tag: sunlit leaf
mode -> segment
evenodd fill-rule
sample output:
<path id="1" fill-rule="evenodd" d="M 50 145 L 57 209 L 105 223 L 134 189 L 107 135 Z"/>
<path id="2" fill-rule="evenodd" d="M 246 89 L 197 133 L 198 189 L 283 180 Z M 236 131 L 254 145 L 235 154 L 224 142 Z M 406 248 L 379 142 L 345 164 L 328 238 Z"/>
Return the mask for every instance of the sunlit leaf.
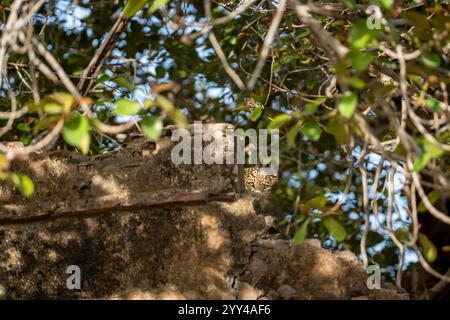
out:
<path id="1" fill-rule="evenodd" d="M 75 116 L 66 120 L 64 125 L 63 132 L 63 137 L 66 142 L 70 145 L 74 146 L 80 149 L 83 153 L 87 153 L 89 149 L 90 142 L 89 129 L 90 128 L 88 119 L 84 116 Z"/>
<path id="2" fill-rule="evenodd" d="M 144 102 L 144 109 L 149 109 L 154 105 L 154 101 L 151 99 L 146 99 Z"/>
<path id="3" fill-rule="evenodd" d="M 419 233 L 418 238 L 419 242 L 422 247 L 422 253 L 425 259 L 429 262 L 433 262 L 436 260 L 437 256 L 437 249 L 435 246 L 424 233 Z"/>
<path id="4" fill-rule="evenodd" d="M 435 99 L 426 99 L 425 103 L 427 107 L 431 109 L 432 111 L 437 112 L 441 112 L 442 110 L 441 106 L 439 101 Z"/>
<path id="5" fill-rule="evenodd" d="M 256 122 L 260 117 L 263 111 L 264 107 L 259 105 L 252 110 L 251 115 L 251 121 Z"/>
<path id="6" fill-rule="evenodd" d="M 23 196 L 28 197 L 30 197 L 34 192 L 34 186 L 33 182 L 28 176 L 21 174 L 16 173 L 12 173 L 10 176 L 12 183 L 16 186 Z"/>
<path id="7" fill-rule="evenodd" d="M 91 141 L 90 135 L 89 132 L 86 132 L 82 137 L 77 147 L 83 154 L 87 154 L 88 153 Z"/>
<path id="8" fill-rule="evenodd" d="M 155 116 L 151 116 L 153 117 L 146 117 L 141 121 L 140 125 L 143 132 L 147 139 L 151 141 L 156 141 L 161 135 L 163 127 L 163 124 L 160 118 Z"/>
<path id="9" fill-rule="evenodd" d="M 443 153 L 443 150 L 436 145 L 432 143 L 426 139 L 423 139 L 423 153 L 420 154 L 415 160 L 413 166 L 413 171 L 417 172 L 423 169 L 428 164 L 430 160 L 440 157 Z"/>
<path id="10" fill-rule="evenodd" d="M 170 118 L 173 120 L 178 128 L 185 128 L 187 125 L 187 121 L 186 117 L 181 110 L 180 110 L 176 108 L 169 113 Z"/>
<path id="11" fill-rule="evenodd" d="M 129 18 L 133 17 L 136 13 L 142 9 L 149 0 L 128 0 L 125 6 L 123 11 L 123 15 L 128 18 Z"/>
<path id="12" fill-rule="evenodd" d="M 140 106 L 139 102 L 133 101 L 126 99 L 121 99 L 117 101 L 116 102 L 116 113 L 120 115 L 135 115 L 140 110 Z"/>
<path id="13" fill-rule="evenodd" d="M 320 139 L 321 135 L 321 130 L 319 126 L 315 123 L 309 123 L 302 127 L 300 131 L 312 141 L 317 141 Z"/>
<path id="14" fill-rule="evenodd" d="M 421 153 L 415 160 L 413 166 L 413 171 L 416 172 L 417 172 L 423 169 L 428 163 L 431 159 L 431 158 L 427 156 L 428 155 Z"/>
<path id="15" fill-rule="evenodd" d="M 338 242 L 341 242 L 345 240 L 347 236 L 347 232 L 340 222 L 331 217 L 328 217 L 323 220 L 324 225 L 327 229 L 332 237 Z"/>
<path id="16" fill-rule="evenodd" d="M 30 130 L 30 128 L 28 124 L 23 123 L 19 123 L 17 126 L 17 129 L 24 132 L 29 132 Z"/>
<path id="17" fill-rule="evenodd" d="M 75 101 L 74 97 L 70 94 L 66 92 L 55 92 L 49 97 L 59 104 L 63 106 L 64 112 L 69 112 L 71 108 Z"/>
<path id="18" fill-rule="evenodd" d="M 346 91 L 342 96 L 339 102 L 338 108 L 341 114 L 346 118 L 351 118 L 353 114 L 356 109 L 358 102 L 357 94 L 351 91 Z"/>
<path id="19" fill-rule="evenodd" d="M 239 107 L 232 110 L 234 112 L 243 111 L 251 109 L 253 107 L 250 105 L 246 105 Z"/>
<path id="20" fill-rule="evenodd" d="M 163 110 L 169 113 L 175 109 L 175 107 L 171 101 L 165 97 L 161 95 L 157 95 L 156 97 L 156 101 Z"/>
<path id="21" fill-rule="evenodd" d="M 300 121 L 299 121 L 289 129 L 287 133 L 287 141 L 289 146 L 291 147 L 295 146 L 295 141 L 300 128 L 304 124 Z"/>
<path id="22" fill-rule="evenodd" d="M 183 128 L 187 126 L 187 120 L 185 115 L 179 109 L 175 107 L 171 101 L 165 97 L 161 95 L 157 95 L 156 97 L 156 101 L 159 106 L 164 110 L 175 123 L 179 128 Z"/>
<path id="23" fill-rule="evenodd" d="M 362 49 L 368 47 L 376 38 L 378 33 L 378 29 L 368 29 L 366 20 L 362 20 L 352 25 L 350 32 L 350 40 L 351 46 L 355 49 Z"/>
<path id="24" fill-rule="evenodd" d="M 394 3 L 394 0 L 379 0 L 380 3 L 382 7 L 386 10 L 390 10 L 392 7 Z"/>
<path id="25" fill-rule="evenodd" d="M 42 105 L 42 110 L 47 113 L 50 114 L 59 114 L 63 112 L 63 106 L 57 103 L 53 102 L 43 102 Z"/>
<path id="26" fill-rule="evenodd" d="M 149 14 L 152 14 L 158 10 L 162 7 L 170 2 L 172 0 L 154 0 L 148 11 Z"/>
<path id="27" fill-rule="evenodd" d="M 441 156 L 443 154 L 443 150 L 438 146 L 426 139 L 424 139 L 423 142 L 424 152 L 429 156 L 432 158 L 436 158 Z"/>
<path id="28" fill-rule="evenodd" d="M 9 164 L 6 157 L 3 153 L 0 153 L 0 174 L 2 171 L 3 170 L 7 169 Z"/>
<path id="29" fill-rule="evenodd" d="M 269 130 L 274 129 L 278 129 L 291 120 L 292 118 L 290 115 L 286 114 L 280 114 L 271 119 L 271 120 L 268 126 L 267 127 Z"/>

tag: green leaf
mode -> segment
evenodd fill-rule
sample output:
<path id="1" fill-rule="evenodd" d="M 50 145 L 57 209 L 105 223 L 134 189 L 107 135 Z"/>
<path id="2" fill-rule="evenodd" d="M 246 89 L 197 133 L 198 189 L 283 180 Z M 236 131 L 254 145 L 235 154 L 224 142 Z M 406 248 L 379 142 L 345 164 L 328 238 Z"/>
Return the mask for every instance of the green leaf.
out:
<path id="1" fill-rule="evenodd" d="M 140 110 L 140 106 L 139 102 L 132 101 L 127 99 L 121 99 L 117 101 L 116 102 L 116 113 L 120 115 L 134 115 Z"/>
<path id="2" fill-rule="evenodd" d="M 146 117 L 142 120 L 140 124 L 143 132 L 147 139 L 151 141 L 156 141 L 160 136 L 162 132 L 163 126 L 162 122 L 160 118 L 155 116 L 151 116 L 153 117 Z"/>
<path id="3" fill-rule="evenodd" d="M 229 42 L 231 45 L 235 45 L 237 42 L 237 38 L 236 36 L 232 36 L 231 38 L 230 36 Z"/>
<path id="4" fill-rule="evenodd" d="M 417 28 L 422 29 L 428 29 L 431 27 L 430 24 L 430 20 L 428 20 L 426 16 L 416 11 L 410 10 L 405 10 L 401 12 L 401 17 L 402 17 L 412 24 Z"/>
<path id="5" fill-rule="evenodd" d="M 356 51 L 352 50 L 347 53 L 346 58 L 347 58 L 349 63 L 352 67 L 358 71 L 365 71 L 372 61 L 375 55 L 371 52 L 364 52 Z"/>
<path id="6" fill-rule="evenodd" d="M 436 158 L 441 156 L 443 154 L 443 150 L 438 146 L 434 144 L 426 139 L 423 140 L 423 145 L 425 153 L 432 158 Z"/>
<path id="7" fill-rule="evenodd" d="M 149 109 L 154 105 L 154 101 L 151 99 L 146 99 L 144 102 L 144 109 Z"/>
<path id="8" fill-rule="evenodd" d="M 279 72 L 280 71 L 282 66 L 281 65 L 280 63 L 274 63 L 272 72 L 275 74 Z"/>
<path id="9" fill-rule="evenodd" d="M 310 218 L 307 218 L 296 231 L 294 235 L 294 244 L 299 245 L 303 243 L 305 239 L 308 234 L 308 226 L 310 222 Z"/>
<path id="10" fill-rule="evenodd" d="M 363 89 L 365 85 L 365 82 L 361 79 L 355 76 L 352 76 L 346 79 L 346 83 L 350 86 L 356 89 Z"/>
<path id="11" fill-rule="evenodd" d="M 321 130 L 319 126 L 315 123 L 309 123 L 302 127 L 300 131 L 312 141 L 317 141 L 320 139 L 321 135 Z"/>
<path id="12" fill-rule="evenodd" d="M 427 195 L 427 196 L 430 202 L 433 204 L 440 198 L 440 194 L 438 191 L 434 190 Z M 419 204 L 418 208 L 418 212 L 424 212 L 428 210 L 422 200 Z"/>
<path id="13" fill-rule="evenodd" d="M 75 101 L 74 97 L 70 94 L 66 92 L 55 92 L 49 96 L 52 99 L 59 104 L 63 106 L 64 110 L 64 112 L 68 112 L 71 110 L 70 109 L 75 102 Z"/>
<path id="14" fill-rule="evenodd" d="M 355 10 L 356 8 L 356 4 L 355 0 L 343 0 L 344 3 L 348 9 Z"/>
<path id="15" fill-rule="evenodd" d="M 160 107 L 164 110 L 175 123 L 179 128 L 185 128 L 187 124 L 187 120 L 185 116 L 181 111 L 182 110 L 177 109 L 170 100 L 165 97 L 161 95 L 157 95 L 156 97 L 156 101 Z"/>
<path id="16" fill-rule="evenodd" d="M 313 101 L 306 104 L 301 112 L 301 114 L 303 117 L 311 115 L 315 113 L 316 112 L 319 105 L 327 99 L 323 98 L 318 98 Z"/>
<path id="17" fill-rule="evenodd" d="M 232 112 L 244 111 L 247 110 L 251 109 L 253 107 L 250 105 L 245 105 L 240 107 L 239 107 L 232 110 Z"/>
<path id="18" fill-rule="evenodd" d="M 423 139 L 422 143 L 423 151 L 415 160 L 413 166 L 413 171 L 417 172 L 423 169 L 428 163 L 431 160 L 439 157 L 443 154 L 443 150 L 441 149 L 437 146 L 426 139 Z"/>
<path id="19" fill-rule="evenodd" d="M 271 121 L 267 127 L 269 130 L 281 128 L 281 127 L 292 119 L 292 118 L 290 115 L 286 114 L 280 114 L 271 119 Z"/>
<path id="20" fill-rule="evenodd" d="M 97 77 L 99 82 L 103 83 L 112 79 L 107 75 L 102 73 L 101 74 L 100 73 L 98 77 Z"/>
<path id="21" fill-rule="evenodd" d="M 295 146 L 295 140 L 299 131 L 300 127 L 304 124 L 300 121 L 299 121 L 289 129 L 287 133 L 287 138 L 288 146 L 291 147 Z"/>
<path id="22" fill-rule="evenodd" d="M 431 158 L 427 156 L 428 155 L 421 153 L 415 160 L 413 166 L 413 171 L 416 172 L 417 172 L 423 169 L 428 163 L 431 159 Z"/>
<path id="23" fill-rule="evenodd" d="M 423 53 L 421 56 L 422 60 L 425 65 L 429 67 L 436 68 L 440 66 L 441 60 L 438 54 L 432 53 Z"/>
<path id="24" fill-rule="evenodd" d="M 165 97 L 161 95 L 157 95 L 159 96 L 156 96 L 156 101 L 162 109 L 168 113 L 172 112 L 175 108 L 175 107 L 171 101 Z"/>
<path id="25" fill-rule="evenodd" d="M 338 117 L 332 117 L 334 118 L 330 119 L 325 129 L 328 133 L 332 134 L 335 138 L 337 143 L 341 144 L 345 144 L 349 141 L 346 139 L 348 139 L 344 124 L 340 121 Z"/>
<path id="26" fill-rule="evenodd" d="M 2 153 L 0 153 L 0 181 L 2 180 L 1 171 L 7 169 L 8 165 L 8 162 L 6 156 Z"/>
<path id="27" fill-rule="evenodd" d="M 368 29 L 366 20 L 361 20 L 353 25 L 350 31 L 350 43 L 353 49 L 362 49 L 368 47 L 376 38 L 378 34 L 378 29 Z"/>
<path id="28" fill-rule="evenodd" d="M 119 87 L 123 87 L 129 89 L 127 90 L 131 91 L 135 89 L 135 85 L 133 81 L 132 76 L 129 74 L 124 73 L 114 78 L 114 82 L 116 82 Z"/>
<path id="29" fill-rule="evenodd" d="M 28 176 L 21 174 L 12 173 L 10 177 L 11 180 L 14 185 L 18 188 L 22 195 L 26 197 L 30 197 L 34 192 L 34 186 L 33 182 Z"/>
<path id="30" fill-rule="evenodd" d="M 409 230 L 406 228 L 401 228 L 397 230 L 394 233 L 398 240 L 403 241 L 407 241 L 409 237 L 408 234 L 409 234 Z"/>
<path id="31" fill-rule="evenodd" d="M 426 99 L 425 103 L 427 107 L 431 109 L 432 111 L 437 112 L 441 112 L 442 110 L 441 106 L 439 101 L 435 99 Z"/>
<path id="32" fill-rule="evenodd" d="M 259 105 L 260 106 L 256 106 L 255 109 L 252 110 L 251 115 L 251 121 L 256 122 L 260 117 L 263 111 L 264 107 Z"/>
<path id="33" fill-rule="evenodd" d="M 133 17 L 136 13 L 142 9 L 148 1 L 149 0 L 128 0 L 123 11 L 123 16 L 129 18 Z"/>
<path id="34" fill-rule="evenodd" d="M 367 236 L 367 245 L 368 247 L 373 246 L 385 240 L 383 236 L 379 233 L 371 230 L 369 230 Z"/>
<path id="35" fill-rule="evenodd" d="M 353 114 L 356 109 L 358 102 L 357 94 L 351 91 L 346 91 L 342 96 L 339 103 L 338 108 L 341 114 L 346 118 L 351 118 Z"/>
<path id="36" fill-rule="evenodd" d="M 340 222 L 331 217 L 328 217 L 323 220 L 324 225 L 327 229 L 332 237 L 338 242 L 341 242 L 345 240 L 347 236 L 347 232 Z"/>
<path id="37" fill-rule="evenodd" d="M 30 144 L 30 141 L 31 143 L 33 137 L 31 136 L 33 135 L 25 135 L 20 138 L 20 142 L 22 142 L 25 146 Z"/>
<path id="38" fill-rule="evenodd" d="M 44 102 L 43 101 L 42 106 L 43 111 L 49 114 L 59 114 L 63 112 L 63 106 L 57 103 L 53 102 Z"/>
<path id="39" fill-rule="evenodd" d="M 154 0 L 148 11 L 149 14 L 152 14 L 158 10 L 163 6 L 169 3 L 171 1 L 169 0 Z"/>
<path id="40" fill-rule="evenodd" d="M 175 123 L 178 128 L 185 128 L 187 125 L 187 121 L 186 117 L 182 112 L 182 111 L 176 108 L 170 112 L 169 115 L 170 117 Z"/>
<path id="41" fill-rule="evenodd" d="M 17 129 L 23 132 L 29 132 L 30 130 L 30 128 L 28 124 L 23 123 L 20 123 L 17 125 Z"/>
<path id="42" fill-rule="evenodd" d="M 88 153 L 91 141 L 90 135 L 89 132 L 86 132 L 83 136 L 79 143 L 78 148 L 83 154 L 87 154 Z"/>
<path id="43" fill-rule="evenodd" d="M 166 69 L 162 66 L 157 66 L 155 69 L 156 73 L 156 77 L 158 78 L 162 78 L 164 77 L 166 73 Z"/>
<path id="44" fill-rule="evenodd" d="M 89 151 L 90 139 L 89 131 L 90 125 L 89 127 L 89 122 L 86 116 L 76 116 L 66 120 L 64 125 L 63 132 L 63 137 L 66 142 L 70 145 L 74 146 L 78 148 L 85 154 Z"/>
<path id="45" fill-rule="evenodd" d="M 392 7 L 394 3 L 394 0 L 379 0 L 380 3 L 382 7 L 386 10 L 391 10 Z"/>
<path id="46" fill-rule="evenodd" d="M 326 195 L 322 194 L 315 197 L 308 201 L 310 207 L 321 210 L 324 210 L 328 201 L 328 197 Z"/>
<path id="47" fill-rule="evenodd" d="M 423 255 L 428 262 L 433 262 L 436 260 L 437 256 L 437 249 L 435 246 L 424 233 L 419 233 L 418 238 L 420 244 L 421 244 L 423 251 L 422 250 Z"/>

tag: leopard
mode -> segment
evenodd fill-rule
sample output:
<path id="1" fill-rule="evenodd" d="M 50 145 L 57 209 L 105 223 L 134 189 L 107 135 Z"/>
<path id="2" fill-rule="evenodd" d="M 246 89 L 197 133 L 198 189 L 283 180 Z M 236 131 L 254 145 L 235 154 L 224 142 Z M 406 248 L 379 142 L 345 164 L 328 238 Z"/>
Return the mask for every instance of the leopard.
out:
<path id="1" fill-rule="evenodd" d="M 254 168 L 250 167 L 248 168 L 243 168 L 244 183 L 244 187 L 247 191 L 260 193 L 265 194 L 269 194 L 273 186 L 276 181 L 276 176 L 265 173 L 263 169 L 259 168 Z"/>

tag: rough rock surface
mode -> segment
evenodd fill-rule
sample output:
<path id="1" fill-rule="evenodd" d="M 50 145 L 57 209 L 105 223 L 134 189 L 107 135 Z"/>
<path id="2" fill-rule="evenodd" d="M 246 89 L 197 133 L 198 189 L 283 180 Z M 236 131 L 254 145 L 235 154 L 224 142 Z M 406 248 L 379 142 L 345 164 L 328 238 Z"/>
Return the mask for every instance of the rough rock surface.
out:
<path id="1" fill-rule="evenodd" d="M 258 293 L 257 297 L 264 297 L 268 299 L 349 299 L 361 298 L 372 299 L 408 299 L 407 295 L 397 293 L 393 286 L 370 290 L 366 283 L 369 275 L 363 268 L 362 264 L 351 251 L 338 251 L 334 252 L 321 248 L 320 241 L 315 239 L 308 239 L 301 245 L 293 245 L 291 241 L 272 240 L 257 240 L 252 245 L 252 255 L 247 268 L 238 280 L 248 283 Z"/>
<path id="2" fill-rule="evenodd" d="M 292 246 L 289 241 L 271 239 L 267 232 L 269 219 L 255 210 L 254 197 L 246 193 L 240 195 L 238 169 L 232 165 L 174 165 L 170 160 L 170 150 L 174 145 L 166 135 L 156 145 L 138 141 L 131 143 L 121 151 L 97 157 L 86 157 L 70 152 L 62 152 L 35 156 L 17 163 L 15 169 L 27 174 L 36 182 L 37 190 L 32 199 L 24 199 L 10 186 L 1 186 L 0 199 L 0 297 L 8 299 L 100 298 L 113 299 L 310 299 L 393 299 L 406 298 L 391 289 L 369 290 L 366 285 L 367 274 L 355 256 L 348 252 L 329 252 L 312 239 L 299 246 Z M 66 271 L 70 265 L 79 265 L 81 272 L 81 289 L 68 290 L 66 283 L 69 276 Z"/>

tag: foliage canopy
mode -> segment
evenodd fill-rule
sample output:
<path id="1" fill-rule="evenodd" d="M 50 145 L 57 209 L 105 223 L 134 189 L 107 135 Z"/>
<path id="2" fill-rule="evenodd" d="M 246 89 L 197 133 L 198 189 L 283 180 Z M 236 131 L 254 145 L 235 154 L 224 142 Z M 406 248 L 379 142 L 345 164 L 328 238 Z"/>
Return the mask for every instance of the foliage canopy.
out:
<path id="1" fill-rule="evenodd" d="M 291 238 L 298 244 L 307 236 L 318 237 L 327 247 L 352 250 L 360 255 L 366 265 L 376 263 L 401 286 L 402 271 L 410 271 L 417 263 L 440 280 L 450 282 L 447 270 L 450 261 L 448 236 L 434 238 L 427 225 L 438 226 L 448 234 L 450 221 L 444 202 L 450 197 L 449 177 L 450 125 L 449 91 L 450 73 L 450 16 L 446 1 L 404 0 L 301 2 L 295 0 L 197 1 L 141 0 L 113 1 L 65 0 L 47 1 L 3 0 L 1 10 L 0 180 L 16 185 L 25 196 L 31 196 L 35 187 L 29 178 L 13 171 L 11 166 L 16 158 L 51 148 L 72 148 L 87 154 L 103 153 L 119 147 L 127 131 L 139 130 L 151 140 L 159 138 L 163 125 L 172 123 L 182 127 L 195 120 L 232 123 L 237 127 L 280 129 L 282 134 L 279 181 L 271 197 L 274 210 L 280 217 L 279 236 Z"/>

